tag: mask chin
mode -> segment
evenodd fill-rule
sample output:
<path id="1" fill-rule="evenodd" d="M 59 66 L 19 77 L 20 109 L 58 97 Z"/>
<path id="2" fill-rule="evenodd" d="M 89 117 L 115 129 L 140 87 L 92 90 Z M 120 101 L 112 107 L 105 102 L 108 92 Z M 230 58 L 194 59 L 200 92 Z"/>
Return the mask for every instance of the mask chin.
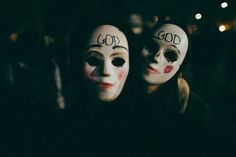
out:
<path id="1" fill-rule="evenodd" d="M 98 96 L 99 101 L 104 102 L 110 102 L 114 101 L 117 97 L 109 97 L 100 95 L 99 98 Z"/>

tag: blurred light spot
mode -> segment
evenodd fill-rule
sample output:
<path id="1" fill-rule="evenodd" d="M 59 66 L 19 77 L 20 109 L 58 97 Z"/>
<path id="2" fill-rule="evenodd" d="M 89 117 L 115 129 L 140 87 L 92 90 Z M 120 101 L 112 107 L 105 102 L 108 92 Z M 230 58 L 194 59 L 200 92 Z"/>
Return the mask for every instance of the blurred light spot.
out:
<path id="1" fill-rule="evenodd" d="M 218 25 L 218 28 L 220 32 L 224 32 L 230 30 L 232 27 L 233 26 L 229 23 L 222 23 Z"/>
<path id="2" fill-rule="evenodd" d="M 54 38 L 51 37 L 46 35 L 45 37 L 44 35 L 44 42 L 46 45 L 47 46 L 54 42 Z"/>
<path id="3" fill-rule="evenodd" d="M 159 18 L 158 16 L 153 16 L 153 20 L 154 22 L 158 22 Z"/>
<path id="4" fill-rule="evenodd" d="M 129 22 L 131 29 L 134 34 L 141 34 L 143 31 L 143 27 L 142 29 L 143 25 L 143 20 L 141 15 L 134 13 L 132 14 L 130 14 L 129 18 Z"/>
<path id="5" fill-rule="evenodd" d="M 228 5 L 228 3 L 226 2 L 222 2 L 221 5 L 222 8 L 226 8 Z"/>
<path id="6" fill-rule="evenodd" d="M 219 31 L 222 32 L 224 32 L 226 29 L 225 25 L 220 25 L 219 27 Z"/>
<path id="7" fill-rule="evenodd" d="M 171 21 L 171 17 L 169 16 L 165 16 L 165 21 Z"/>
<path id="8" fill-rule="evenodd" d="M 17 63 L 21 68 L 25 69 L 29 69 L 29 68 L 25 63 L 20 61 L 21 62 L 17 62 Z"/>
<path id="9" fill-rule="evenodd" d="M 9 40 L 14 42 L 17 41 L 18 37 L 18 34 L 16 33 L 11 33 L 9 36 Z"/>
<path id="10" fill-rule="evenodd" d="M 193 34 L 198 32 L 199 31 L 199 27 L 195 24 L 190 24 L 187 26 L 187 30 L 189 34 Z"/>
<path id="11" fill-rule="evenodd" d="M 195 15 L 195 19 L 200 20 L 202 17 L 203 16 L 199 13 L 198 13 L 196 14 Z"/>

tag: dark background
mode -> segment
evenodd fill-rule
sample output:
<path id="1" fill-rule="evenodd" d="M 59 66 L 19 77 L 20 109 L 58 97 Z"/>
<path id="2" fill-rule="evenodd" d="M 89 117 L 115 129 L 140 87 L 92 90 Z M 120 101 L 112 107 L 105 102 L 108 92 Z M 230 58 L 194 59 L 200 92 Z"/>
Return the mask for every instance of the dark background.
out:
<path id="1" fill-rule="evenodd" d="M 149 19 L 153 16 L 158 16 L 161 20 L 167 16 L 181 24 L 186 30 L 193 25 L 197 25 L 198 29 L 195 33 L 188 32 L 190 40 L 191 46 L 190 52 L 191 56 L 190 69 L 186 73 L 187 78 L 190 83 L 192 89 L 202 97 L 209 103 L 215 118 L 223 123 L 229 123 L 235 127 L 234 123 L 236 110 L 235 103 L 235 87 L 235 71 L 234 66 L 235 50 L 236 10 L 236 1 L 231 0 L 227 0 L 229 6 L 223 10 L 220 6 L 222 0 L 199 0 L 195 1 L 187 0 L 118 0 L 80 0 L 75 1 L 69 0 L 62 1 L 54 0 L 1 0 L 0 5 L 0 32 L 1 36 L 7 36 L 14 32 L 18 32 L 26 22 L 32 25 L 44 34 L 50 35 L 56 40 L 64 40 L 68 34 L 75 21 L 79 21 L 82 24 L 87 24 L 82 20 L 86 17 L 90 21 L 96 20 L 97 15 L 119 16 L 126 19 L 130 13 L 138 13 L 143 17 L 144 21 Z M 225 24 L 229 27 L 224 33 L 219 32 L 218 27 L 221 24 Z M 193 18 L 198 11 L 202 14 L 203 18 L 197 21 Z"/>
<path id="2" fill-rule="evenodd" d="M 71 24 L 82 16 L 87 16 L 93 20 L 93 15 L 103 13 L 112 15 L 113 14 L 117 14 L 121 16 L 124 16 L 130 13 L 135 12 L 141 13 L 145 17 L 153 15 L 160 16 L 169 16 L 186 24 L 191 22 L 194 20 L 194 16 L 197 12 L 201 12 L 204 17 L 202 21 L 209 23 L 213 25 L 222 21 L 231 21 L 235 19 L 236 5 L 234 0 L 228 0 L 229 6 L 225 9 L 220 8 L 220 4 L 224 0 L 207 0 L 209 1 L 201 0 L 196 1 L 186 0 L 78 0 L 66 0 L 62 1 L 54 0 L 1 0 L 0 5 L 1 27 L 10 31 L 16 29 L 25 22 L 29 22 L 36 26 L 43 31 L 50 34 L 61 35 L 67 31 Z"/>
<path id="3" fill-rule="evenodd" d="M 219 6 L 223 0 L 118 0 L 66 0 L 62 1 L 56 0 L 0 0 L 0 39 L 1 37 L 0 47 L 6 47 L 3 52 L 9 58 L 12 69 L 6 69 L 10 74 L 13 70 L 16 74 L 15 81 L 18 86 L 17 98 L 24 98 L 23 102 L 27 102 L 32 93 L 35 102 L 35 97 L 39 99 L 42 111 L 52 102 L 56 103 L 58 97 L 54 73 L 55 66 L 58 65 L 62 70 L 66 68 L 67 63 L 66 56 L 63 45 L 75 22 L 79 21 L 80 24 L 86 25 L 88 21 L 92 21 L 101 15 L 106 15 L 110 17 L 120 17 L 128 20 L 130 13 L 138 13 L 143 17 L 144 23 L 152 18 L 152 16 L 158 16 L 160 20 L 168 17 L 180 24 L 188 32 L 190 44 L 189 55 L 189 61 L 187 67 L 184 71 L 184 75 L 189 83 L 191 89 L 205 100 L 209 105 L 215 125 L 217 125 L 212 133 L 219 130 L 220 134 L 213 135 L 213 152 L 218 149 L 225 148 L 221 156 L 225 155 L 225 152 L 235 152 L 236 138 L 236 72 L 235 67 L 236 52 L 235 48 L 236 36 L 236 0 L 226 0 L 230 6 L 224 9 Z M 41 50 L 43 46 L 39 44 L 38 33 L 30 30 L 28 34 L 26 29 L 26 36 L 31 39 L 17 45 L 14 39 L 10 38 L 11 33 L 20 34 L 24 27 L 29 24 L 44 35 L 48 35 L 54 39 L 58 45 L 57 49 L 53 48 L 53 52 L 43 54 Z M 13 101 L 10 110 L 14 110 L 18 113 L 28 110 L 31 116 L 31 110 L 38 111 L 40 107 L 30 105 L 26 107 L 25 103 L 18 104 L 20 101 L 10 95 L 6 102 Z M 73 104 L 71 96 L 70 80 L 66 78 L 68 73 L 65 69 L 63 74 L 66 85 L 62 85 L 65 94 L 63 95 L 67 104 Z M 218 28 L 220 24 L 225 24 L 227 28 L 226 32 L 220 32 Z M 203 18 L 199 20 L 195 20 L 194 15 L 199 12 L 202 14 Z M 29 119 L 26 115 L 23 122 Z M 197 28 L 192 33 L 191 28 Z M 13 78 L 13 88 L 15 89 Z M 2 91 L 6 94 L 6 89 Z M 45 99 L 45 103 L 40 101 Z M 46 106 L 41 106 L 41 104 L 46 104 Z M 45 116 L 45 121 L 49 120 Z M 11 117 L 16 114 L 10 114 Z M 84 19 L 88 20 L 85 23 Z"/>

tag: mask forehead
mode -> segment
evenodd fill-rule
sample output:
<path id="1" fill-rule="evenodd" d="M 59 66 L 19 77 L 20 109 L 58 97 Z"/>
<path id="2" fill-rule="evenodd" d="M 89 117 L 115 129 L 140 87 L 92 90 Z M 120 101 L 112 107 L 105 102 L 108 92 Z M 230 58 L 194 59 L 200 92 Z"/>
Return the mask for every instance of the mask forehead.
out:
<path id="1" fill-rule="evenodd" d="M 121 46 L 126 48 L 127 50 L 128 48 L 128 43 L 126 38 L 123 32 L 122 32 L 117 28 L 111 25 L 103 25 L 98 27 L 97 27 L 92 34 L 92 35 L 90 39 L 89 44 L 99 44 L 103 46 L 109 46 L 107 47 L 114 46 Z"/>
<path id="2" fill-rule="evenodd" d="M 165 24 L 159 28 L 153 33 L 153 37 L 154 41 L 158 42 L 161 45 L 159 46 L 165 45 L 163 46 L 168 46 L 170 45 L 175 47 L 179 50 L 180 54 L 179 62 L 181 65 L 187 52 L 188 46 L 188 38 L 185 32 L 179 26 L 172 24 Z"/>

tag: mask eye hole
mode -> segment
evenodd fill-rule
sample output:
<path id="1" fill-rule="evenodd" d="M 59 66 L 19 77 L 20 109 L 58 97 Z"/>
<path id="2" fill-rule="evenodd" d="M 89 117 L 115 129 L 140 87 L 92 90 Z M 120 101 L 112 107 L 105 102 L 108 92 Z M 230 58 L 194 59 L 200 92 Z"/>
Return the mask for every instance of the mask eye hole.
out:
<path id="1" fill-rule="evenodd" d="M 170 51 L 166 51 L 164 54 L 164 55 L 168 62 L 175 62 L 178 58 L 178 54 L 174 51 L 168 50 Z"/>
<path id="2" fill-rule="evenodd" d="M 91 56 L 86 58 L 86 62 L 91 66 L 97 66 L 101 65 L 101 63 L 100 59 L 96 58 L 98 57 Z"/>
<path id="3" fill-rule="evenodd" d="M 121 67 L 125 64 L 125 60 L 123 58 L 117 57 L 118 58 L 115 58 L 112 60 L 112 64 L 117 67 Z"/>

